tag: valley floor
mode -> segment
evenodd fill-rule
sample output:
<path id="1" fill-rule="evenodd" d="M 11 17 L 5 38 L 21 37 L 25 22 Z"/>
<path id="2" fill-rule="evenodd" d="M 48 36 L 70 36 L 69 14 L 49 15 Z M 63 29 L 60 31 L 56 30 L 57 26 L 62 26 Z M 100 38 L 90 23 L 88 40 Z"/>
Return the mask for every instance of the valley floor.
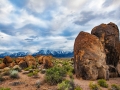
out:
<path id="1" fill-rule="evenodd" d="M 44 74 L 39 73 L 37 78 L 29 77 L 25 74 L 22 73 L 25 71 L 23 71 L 19 73 L 20 78 L 18 79 L 10 79 L 10 78 L 6 76 L 6 80 L 2 82 L 0 82 L 0 87 L 11 88 L 11 90 L 57 90 L 57 86 L 53 85 L 55 86 L 51 86 L 46 83 L 44 83 Z M 74 83 L 77 85 L 81 86 L 83 90 L 90 90 L 89 88 L 89 84 L 91 81 L 87 80 L 77 79 L 74 75 Z M 110 80 L 106 82 L 110 85 L 109 86 L 112 84 L 116 84 L 120 85 L 120 78 L 110 78 Z M 36 88 L 35 83 L 38 81 L 40 81 L 41 85 L 40 88 Z M 16 83 L 14 82 L 18 82 L 21 84 L 19 85 L 15 84 L 13 87 L 13 83 Z M 108 87 L 107 89 L 103 88 L 101 89 L 104 90 L 108 90 Z M 92 82 L 96 83 L 98 81 L 92 81 Z"/>

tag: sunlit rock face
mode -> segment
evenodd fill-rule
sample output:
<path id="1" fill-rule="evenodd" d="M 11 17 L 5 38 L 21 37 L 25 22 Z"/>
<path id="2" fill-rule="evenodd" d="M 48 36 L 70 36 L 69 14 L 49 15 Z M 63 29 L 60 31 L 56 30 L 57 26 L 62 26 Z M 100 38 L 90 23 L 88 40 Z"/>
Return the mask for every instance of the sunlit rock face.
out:
<path id="1" fill-rule="evenodd" d="M 75 73 L 78 78 L 81 77 L 84 79 L 92 80 L 96 80 L 98 78 L 102 78 L 107 79 L 109 78 L 109 74 L 108 67 L 106 64 L 106 55 L 104 49 L 104 47 L 98 37 L 95 36 L 85 32 L 80 32 L 76 38 L 75 40 L 74 47 L 74 65 Z"/>

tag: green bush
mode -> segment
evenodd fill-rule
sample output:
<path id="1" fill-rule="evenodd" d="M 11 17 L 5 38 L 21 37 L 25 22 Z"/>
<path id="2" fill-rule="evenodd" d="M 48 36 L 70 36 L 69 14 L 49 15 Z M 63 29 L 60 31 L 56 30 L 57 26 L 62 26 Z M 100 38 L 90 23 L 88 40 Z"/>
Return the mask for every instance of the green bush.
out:
<path id="1" fill-rule="evenodd" d="M 12 90 L 9 88 L 5 88 L 1 87 L 0 90 Z"/>
<path id="2" fill-rule="evenodd" d="M 120 85 L 112 84 L 110 90 L 120 90 Z"/>
<path id="3" fill-rule="evenodd" d="M 65 81 L 61 81 L 63 82 L 57 85 L 58 86 L 58 90 L 71 90 L 72 88 L 71 84 L 69 80 L 63 80 Z"/>
<path id="4" fill-rule="evenodd" d="M 98 80 L 98 85 L 102 86 L 100 87 L 108 88 L 108 85 L 106 81 L 107 80 L 101 79 Z"/>
<path id="5" fill-rule="evenodd" d="M 68 72 L 69 77 L 72 79 L 73 77 L 73 73 L 72 72 Z"/>
<path id="6" fill-rule="evenodd" d="M 60 67 L 57 67 L 55 66 L 47 70 L 46 71 L 45 79 L 50 85 L 54 85 L 60 83 L 58 82 L 62 82 L 63 78 L 63 76 L 67 75 L 66 74 L 66 70 L 65 72 L 64 68 Z"/>
<path id="7" fill-rule="evenodd" d="M 15 70 L 11 70 L 10 73 L 10 77 L 13 78 L 19 78 L 18 73 L 19 72 Z"/>
<path id="8" fill-rule="evenodd" d="M 38 75 L 39 70 L 38 72 L 38 70 L 34 70 L 33 72 L 28 73 L 29 78 L 30 77 L 33 76 Z"/>
<path id="9" fill-rule="evenodd" d="M 31 69 L 34 69 L 32 68 L 34 67 L 30 66 L 28 67 L 23 70 L 28 71 Z"/>
<path id="10" fill-rule="evenodd" d="M 81 90 L 83 89 L 79 86 L 76 86 L 74 90 Z"/>
<path id="11" fill-rule="evenodd" d="M 94 82 L 90 82 L 89 86 L 90 88 L 90 90 L 101 90 L 99 85 L 95 84 L 92 83 Z"/>

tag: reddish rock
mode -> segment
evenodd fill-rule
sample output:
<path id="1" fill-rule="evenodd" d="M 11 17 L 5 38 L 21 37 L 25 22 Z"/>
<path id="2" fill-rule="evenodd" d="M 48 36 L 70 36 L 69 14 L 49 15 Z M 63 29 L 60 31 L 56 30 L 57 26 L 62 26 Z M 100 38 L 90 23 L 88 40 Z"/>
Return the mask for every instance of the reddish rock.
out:
<path id="1" fill-rule="evenodd" d="M 100 38 L 98 38 L 94 35 L 92 35 L 88 33 L 84 32 L 80 32 L 76 39 L 75 38 L 74 49 L 74 65 L 75 73 L 77 77 L 82 77 L 84 79 L 96 80 L 98 78 L 108 79 L 109 78 L 108 65 L 107 67 L 106 62 L 105 60 L 106 56 L 103 45 L 102 44 L 99 39 Z"/>
<path id="2" fill-rule="evenodd" d="M 17 64 L 23 69 L 28 67 L 28 66 L 27 62 L 23 60 L 22 60 Z"/>
<path id="3" fill-rule="evenodd" d="M 43 64 L 43 57 L 45 56 L 39 56 L 38 58 L 38 62 L 39 64 Z"/>
<path id="4" fill-rule="evenodd" d="M 46 56 L 43 57 L 43 62 L 44 68 L 49 68 L 53 66 L 52 59 L 51 61 L 52 57 Z"/>
<path id="5" fill-rule="evenodd" d="M 13 67 L 17 64 L 14 62 L 10 63 L 9 62 L 9 67 Z"/>
<path id="6" fill-rule="evenodd" d="M 12 63 L 13 59 L 9 56 L 5 56 L 3 60 L 3 63 L 7 65 L 7 64 Z"/>
<path id="7" fill-rule="evenodd" d="M 102 24 L 98 26 L 96 26 L 96 27 L 92 29 L 91 34 L 96 35 L 100 40 L 105 48 L 106 54 L 106 63 L 109 65 L 114 65 L 112 66 L 116 67 L 119 60 L 119 54 L 117 48 L 120 48 L 118 47 L 119 45 L 118 46 L 119 40 L 119 30 L 116 24 L 115 24 L 111 22 L 108 24 Z"/>
<path id="8" fill-rule="evenodd" d="M 19 57 L 18 58 L 17 57 L 15 61 L 17 64 L 21 61 L 25 61 L 24 57 Z"/>
<path id="9" fill-rule="evenodd" d="M 28 66 L 36 66 L 36 61 L 34 57 L 30 55 L 28 55 L 24 57 L 25 61 L 26 61 Z"/>
<path id="10" fill-rule="evenodd" d="M 0 64 L 0 69 L 2 69 L 6 67 L 7 66 L 3 63 Z"/>

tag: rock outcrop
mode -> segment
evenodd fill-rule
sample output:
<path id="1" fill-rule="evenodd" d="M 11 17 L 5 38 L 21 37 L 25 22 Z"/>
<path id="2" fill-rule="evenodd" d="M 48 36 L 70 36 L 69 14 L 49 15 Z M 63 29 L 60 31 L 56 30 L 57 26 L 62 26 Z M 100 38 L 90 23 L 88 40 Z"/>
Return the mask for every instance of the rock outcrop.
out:
<path id="1" fill-rule="evenodd" d="M 102 44 L 98 37 L 95 36 L 85 32 L 80 32 L 76 39 L 75 38 L 74 49 L 74 65 L 75 73 L 77 77 L 82 77 L 83 79 L 96 80 L 98 78 L 102 78 L 107 79 L 109 78 L 108 65 L 107 67 L 106 62 L 105 60 L 106 56 L 103 45 Z"/>
<path id="2" fill-rule="evenodd" d="M 119 54 L 120 50 L 119 52 L 120 48 L 119 39 L 119 30 L 117 26 L 118 25 L 113 24 L 115 23 L 110 22 L 109 24 L 102 24 L 98 26 L 96 26 L 96 27 L 92 29 L 91 34 L 92 34 L 98 37 L 102 43 L 105 48 L 106 54 L 106 62 L 108 65 L 112 65 L 115 69 L 117 65 L 119 60 L 120 52 Z M 113 72 L 115 70 L 112 70 L 112 72 L 110 71 L 111 75 L 113 73 L 117 74 L 116 73 L 116 72 L 117 71 Z M 110 70 L 112 69 L 108 69 Z"/>
<path id="3" fill-rule="evenodd" d="M 49 68 L 53 66 L 51 58 L 52 60 L 53 57 L 51 55 L 45 56 L 42 55 L 38 57 L 38 62 L 39 64 L 43 64 L 43 68 Z"/>
<path id="4" fill-rule="evenodd" d="M 46 56 L 43 58 L 43 62 L 44 68 L 49 68 L 53 66 L 52 59 L 51 61 L 52 57 L 50 56 Z"/>
<path id="5" fill-rule="evenodd" d="M 117 45 L 119 42 L 119 31 L 117 25 L 114 24 L 114 23 L 111 23 L 107 24 L 102 24 L 98 26 L 96 26 L 96 27 L 92 29 L 91 34 L 96 35 L 100 40 L 105 48 L 106 52 L 106 57 L 107 55 L 106 59 L 106 63 L 109 65 L 112 65 L 116 67 L 119 60 L 119 56 L 116 47 L 117 49 Z"/>
<path id="6" fill-rule="evenodd" d="M 6 67 L 7 66 L 3 63 L 0 64 L 0 69 L 2 69 Z"/>
<path id="7" fill-rule="evenodd" d="M 9 64 L 13 62 L 13 59 L 9 56 L 5 56 L 3 60 L 3 63 L 7 65 L 8 67 L 9 65 Z"/>
<path id="8" fill-rule="evenodd" d="M 25 61 L 26 61 L 28 66 L 35 66 L 36 68 L 36 61 L 34 57 L 30 55 L 28 55 L 24 57 Z"/>

